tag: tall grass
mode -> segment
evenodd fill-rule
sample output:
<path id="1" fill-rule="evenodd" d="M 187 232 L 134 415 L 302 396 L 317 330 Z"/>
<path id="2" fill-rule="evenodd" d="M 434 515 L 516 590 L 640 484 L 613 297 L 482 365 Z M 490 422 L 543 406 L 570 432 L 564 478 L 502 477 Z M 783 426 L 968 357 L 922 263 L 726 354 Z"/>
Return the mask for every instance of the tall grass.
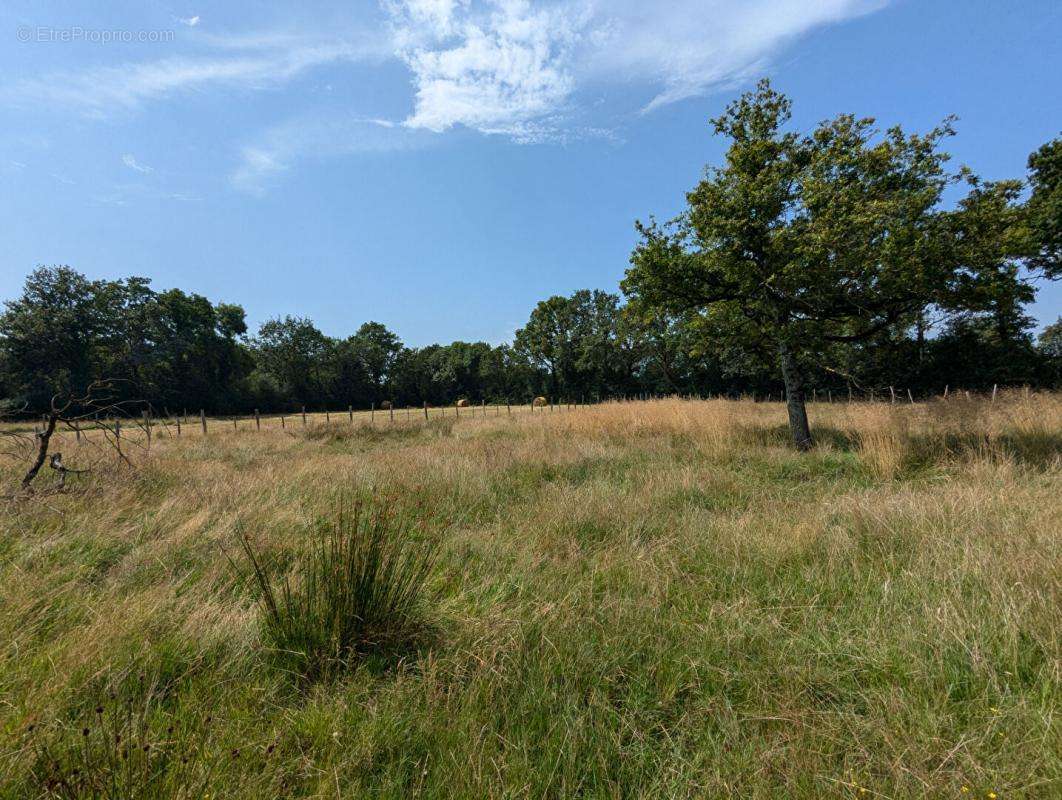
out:
<path id="1" fill-rule="evenodd" d="M 435 549 L 430 543 L 414 538 L 403 518 L 381 505 L 361 500 L 353 502 L 338 501 L 330 518 L 319 522 L 307 546 L 296 557 L 294 569 L 277 579 L 263 562 L 248 536 L 241 539 L 259 596 L 263 636 L 272 648 L 303 677 L 312 680 L 334 675 L 360 657 L 393 654 L 408 648 L 426 628 L 422 615 L 429 590 L 426 583 L 435 559 Z"/>
<path id="2" fill-rule="evenodd" d="M 165 708 L 164 694 L 155 683 L 148 684 L 142 675 L 130 694 L 118 687 L 99 697 L 94 708 L 86 709 L 73 721 L 58 719 L 29 725 L 25 750 L 33 781 L 41 797 L 69 800 L 156 800 L 160 798 L 202 798 L 210 795 L 213 772 L 219 768 L 219 760 L 210 747 L 213 733 L 210 714 L 174 715 Z"/>
<path id="3" fill-rule="evenodd" d="M 145 675 L 160 687 L 143 735 L 159 745 L 159 798 L 188 797 L 165 732 L 198 742 L 212 799 L 303 798 L 754 798 L 1055 798 L 1062 792 L 1062 395 L 1019 392 L 925 403 L 813 403 L 809 410 L 818 446 L 806 454 L 791 448 L 782 403 L 665 400 L 472 419 L 374 433 L 334 421 L 335 435 L 264 430 L 155 441 L 132 471 L 92 472 L 92 489 L 0 511 L 0 800 L 40 797 L 48 759 L 37 759 L 24 733 L 31 722 L 68 775 L 106 674 Z M 389 502 L 334 514 L 334 496 L 380 486 Z M 238 582 L 217 550 L 250 531 L 249 551 L 232 553 L 246 579 Z M 207 735 L 196 734 L 205 709 L 214 716 Z M 437 613 L 440 635 L 418 639 Z"/>

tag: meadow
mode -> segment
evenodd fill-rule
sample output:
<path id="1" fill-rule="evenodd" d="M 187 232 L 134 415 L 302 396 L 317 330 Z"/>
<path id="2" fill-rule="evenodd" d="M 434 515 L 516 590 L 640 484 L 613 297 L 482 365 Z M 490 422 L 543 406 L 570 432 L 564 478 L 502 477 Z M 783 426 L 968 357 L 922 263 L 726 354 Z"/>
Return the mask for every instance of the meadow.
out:
<path id="1" fill-rule="evenodd" d="M 1062 395 L 1018 392 L 924 403 L 816 403 L 809 406 L 817 444 L 809 454 L 790 448 L 782 404 L 669 399 L 537 412 L 352 423 L 346 415 L 258 431 L 217 426 L 208 436 L 155 436 L 151 447 L 128 451 L 132 466 L 92 450 L 93 471 L 70 479 L 67 491 L 0 505 L 0 797 L 791 798 L 1057 798 L 1062 787 Z M 343 498 L 354 497 L 402 517 L 411 543 L 435 553 L 421 602 L 422 631 L 406 648 L 367 655 L 326 680 L 305 680 L 279 662 L 263 635 L 263 615 L 240 542 L 250 542 L 271 574 L 282 575 Z M 4 486 L 18 483 L 18 465 L 7 459 L 0 468 Z M 61 445 L 68 464 L 77 468 L 80 448 L 68 440 Z"/>

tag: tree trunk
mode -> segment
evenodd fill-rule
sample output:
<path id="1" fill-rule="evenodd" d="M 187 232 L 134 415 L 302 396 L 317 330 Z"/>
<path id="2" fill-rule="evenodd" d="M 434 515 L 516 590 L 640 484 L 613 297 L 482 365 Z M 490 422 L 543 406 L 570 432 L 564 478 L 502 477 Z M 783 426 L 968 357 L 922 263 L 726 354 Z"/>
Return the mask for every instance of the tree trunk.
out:
<path id="1" fill-rule="evenodd" d="M 800 450 L 805 451 L 809 450 L 813 443 L 809 426 L 806 408 L 803 375 L 787 343 L 783 341 L 779 346 L 779 358 L 786 390 L 786 397 L 789 425 L 795 446 Z"/>
<path id="2" fill-rule="evenodd" d="M 23 490 L 29 490 L 32 482 L 45 462 L 47 456 L 50 440 L 56 428 L 58 421 L 58 414 L 53 411 L 48 416 L 44 430 L 37 434 L 38 451 L 32 465 L 23 478 L 21 485 Z"/>
<path id="3" fill-rule="evenodd" d="M 924 363 L 926 337 L 925 322 L 925 312 L 922 308 L 917 315 L 916 324 L 917 357 L 919 365 Z"/>

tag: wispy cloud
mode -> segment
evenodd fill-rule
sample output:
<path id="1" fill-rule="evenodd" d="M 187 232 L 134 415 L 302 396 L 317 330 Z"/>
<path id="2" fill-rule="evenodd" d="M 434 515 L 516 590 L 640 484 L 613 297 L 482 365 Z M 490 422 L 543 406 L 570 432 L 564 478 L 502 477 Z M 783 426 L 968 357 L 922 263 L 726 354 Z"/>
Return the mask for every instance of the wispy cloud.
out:
<path id="1" fill-rule="evenodd" d="M 567 115 L 579 90 L 592 85 L 620 83 L 646 87 L 645 111 L 737 82 L 766 69 L 773 55 L 790 40 L 820 26 L 874 11 L 886 5 L 888 0 L 673 0 L 661 4 L 640 0 L 560 0 L 532 5 L 528 0 L 384 0 L 392 21 L 396 51 L 412 72 L 415 108 L 405 125 L 441 132 L 459 124 L 487 133 L 509 133 L 516 141 L 537 141 L 565 130 L 550 121 Z"/>
<path id="2" fill-rule="evenodd" d="M 629 0 L 614 0 L 598 14 L 584 66 L 588 77 L 602 82 L 618 75 L 645 83 L 656 92 L 645 106 L 645 111 L 705 93 L 715 88 L 729 86 L 767 70 L 773 58 L 789 41 L 820 27 L 883 9 L 889 0 L 684 0 L 669 0 L 665 7 Z"/>
<path id="3" fill-rule="evenodd" d="M 320 39 L 287 36 L 279 37 L 237 38 L 228 49 L 238 51 L 237 55 L 216 55 L 222 47 L 218 39 L 211 40 L 213 55 L 179 57 L 72 72 L 62 72 L 14 83 L 0 90 L 0 99 L 15 104 L 47 105 L 62 110 L 73 108 L 93 116 L 106 116 L 116 111 L 133 109 L 145 102 L 182 92 L 214 86 L 231 86 L 252 89 L 274 86 L 290 80 L 309 70 L 329 63 L 357 61 L 380 56 L 380 46 L 367 39 Z"/>
<path id="4" fill-rule="evenodd" d="M 140 204 L 146 202 L 165 202 L 169 201 L 192 202 L 202 199 L 197 195 L 187 192 L 167 190 L 138 183 L 127 183 L 121 182 L 109 185 L 104 193 L 97 193 L 87 198 L 93 203 L 120 207 Z"/>
<path id="5" fill-rule="evenodd" d="M 252 194 L 262 194 L 276 178 L 301 162 L 346 155 L 379 153 L 413 149 L 427 145 L 432 134 L 407 128 L 388 120 L 347 116 L 321 115 L 290 120 L 272 127 L 255 140 L 241 148 L 239 165 L 230 177 L 234 187 Z"/>
<path id="6" fill-rule="evenodd" d="M 198 26 L 201 20 L 199 15 L 194 16 L 185 18 L 177 18 L 178 22 L 188 27 L 194 27 Z"/>
<path id="7" fill-rule="evenodd" d="M 131 154 L 124 154 L 121 159 L 123 164 L 127 167 L 137 172 L 145 174 L 151 173 L 155 170 L 152 167 L 139 163 L 135 157 Z"/>

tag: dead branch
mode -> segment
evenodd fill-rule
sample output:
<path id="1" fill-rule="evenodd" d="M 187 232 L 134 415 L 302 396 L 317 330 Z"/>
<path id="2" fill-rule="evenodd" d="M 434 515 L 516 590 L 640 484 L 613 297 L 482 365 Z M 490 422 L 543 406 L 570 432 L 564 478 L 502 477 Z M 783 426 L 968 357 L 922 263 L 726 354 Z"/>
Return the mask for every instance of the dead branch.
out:
<path id="1" fill-rule="evenodd" d="M 67 467 L 60 452 L 53 453 L 49 460 L 49 448 L 56 430 L 61 427 L 79 434 L 82 430 L 80 423 L 88 419 L 96 419 L 100 416 L 131 422 L 131 427 L 148 432 L 131 411 L 145 406 L 142 402 L 117 399 L 114 381 L 102 380 L 90 383 L 82 394 L 57 394 L 52 397 L 48 413 L 44 415 L 44 426 L 30 437 L 16 430 L 4 432 L 4 439 L 13 443 L 13 447 L 0 451 L 18 458 L 30 458 L 31 462 L 20 483 L 20 493 L 27 496 L 35 494 L 33 484 L 45 462 L 59 474 L 57 489 L 61 491 L 65 486 L 68 475 L 85 474 L 92 470 Z M 105 424 L 94 428 L 101 431 L 104 447 L 116 453 L 125 465 L 132 468 L 133 464 L 123 449 L 123 443 L 117 428 L 113 431 Z M 98 442 L 87 439 L 87 444 L 98 451 L 102 449 Z M 136 442 L 126 441 L 129 446 L 138 446 Z"/>
<path id="2" fill-rule="evenodd" d="M 85 469 L 73 469 L 65 466 L 62 459 L 62 453 L 56 452 L 51 455 L 49 462 L 49 467 L 59 473 L 59 478 L 58 489 L 64 489 L 67 475 L 86 474 L 91 470 Z"/>
<path id="3" fill-rule="evenodd" d="M 45 462 L 51 437 L 55 430 L 59 417 L 54 411 L 49 415 L 44 430 L 37 433 L 38 448 L 33 462 L 21 481 L 22 491 L 28 491 L 32 482 Z"/>

